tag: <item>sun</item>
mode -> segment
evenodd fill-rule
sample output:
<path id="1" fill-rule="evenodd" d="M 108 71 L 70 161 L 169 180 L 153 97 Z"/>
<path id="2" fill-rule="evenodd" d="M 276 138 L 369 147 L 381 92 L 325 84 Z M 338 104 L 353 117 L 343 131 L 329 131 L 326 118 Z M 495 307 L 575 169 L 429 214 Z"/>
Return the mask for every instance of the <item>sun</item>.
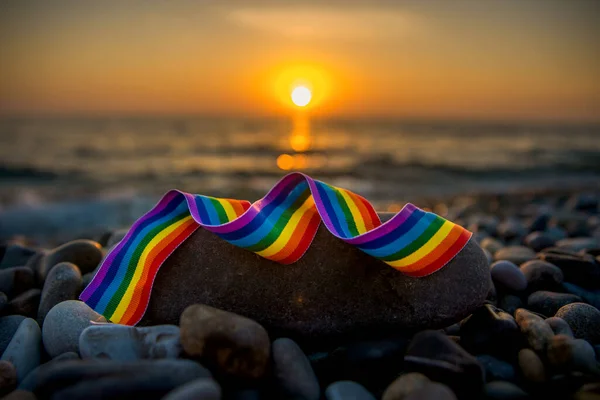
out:
<path id="1" fill-rule="evenodd" d="M 312 95 L 311 91 L 307 87 L 303 86 L 297 86 L 292 90 L 291 95 L 292 102 L 297 106 L 301 107 L 305 107 L 311 101 Z"/>

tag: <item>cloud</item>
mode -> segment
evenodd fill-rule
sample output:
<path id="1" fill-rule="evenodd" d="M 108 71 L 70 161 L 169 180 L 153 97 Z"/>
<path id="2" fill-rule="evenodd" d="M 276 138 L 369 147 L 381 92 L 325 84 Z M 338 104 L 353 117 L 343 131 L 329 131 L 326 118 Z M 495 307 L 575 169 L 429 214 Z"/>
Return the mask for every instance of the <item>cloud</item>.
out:
<path id="1" fill-rule="evenodd" d="M 404 36 L 415 34 L 422 26 L 421 18 L 413 14 L 392 9 L 361 9 L 353 8 L 345 10 L 310 6 L 299 7 L 242 8 L 229 11 L 228 18 L 238 25 L 267 32 L 276 35 L 282 35 L 290 38 L 307 39 L 334 39 L 355 40 Z"/>

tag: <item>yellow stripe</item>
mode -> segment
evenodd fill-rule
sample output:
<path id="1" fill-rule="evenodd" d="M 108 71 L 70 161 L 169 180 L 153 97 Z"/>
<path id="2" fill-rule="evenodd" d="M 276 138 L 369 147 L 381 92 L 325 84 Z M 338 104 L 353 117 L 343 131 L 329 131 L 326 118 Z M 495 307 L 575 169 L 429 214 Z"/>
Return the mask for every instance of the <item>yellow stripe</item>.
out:
<path id="1" fill-rule="evenodd" d="M 390 265 L 394 267 L 401 267 L 405 266 L 410 265 L 418 261 L 424 257 L 437 247 L 448 235 L 453 228 L 454 224 L 449 221 L 445 221 L 442 226 L 431 239 L 420 248 L 416 251 L 408 256 L 396 261 L 386 262 Z"/>
<path id="2" fill-rule="evenodd" d="M 228 200 L 220 199 L 217 200 L 220 202 L 224 209 L 227 215 L 229 223 L 231 221 L 232 221 L 237 218 L 237 214 L 236 214 L 235 210 Z"/>
<path id="3" fill-rule="evenodd" d="M 191 215 L 168 227 L 155 236 L 145 248 L 136 266 L 134 275 L 130 284 L 110 320 L 118 323 L 123 317 L 129 306 L 138 282 L 141 278 L 145 266 L 147 265 L 146 260 L 150 252 L 165 238 L 182 225 L 192 219 Z"/>
<path id="4" fill-rule="evenodd" d="M 282 231 L 279 237 L 267 248 L 257 253 L 261 256 L 268 257 L 278 253 L 289 241 L 296 227 L 304 214 L 310 210 L 310 209 L 315 207 L 314 199 L 313 196 L 309 196 L 301 206 L 294 213 Z"/>
<path id="5" fill-rule="evenodd" d="M 338 188 L 352 214 L 354 220 L 359 234 L 365 233 L 367 231 L 365 225 L 362 215 L 355 202 L 349 194 L 347 190 Z"/>

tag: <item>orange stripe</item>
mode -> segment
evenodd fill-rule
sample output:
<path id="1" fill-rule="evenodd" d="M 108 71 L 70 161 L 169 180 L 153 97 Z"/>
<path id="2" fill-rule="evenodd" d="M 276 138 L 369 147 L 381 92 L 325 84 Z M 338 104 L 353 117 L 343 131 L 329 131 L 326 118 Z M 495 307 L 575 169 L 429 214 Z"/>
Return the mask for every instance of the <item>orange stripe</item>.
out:
<path id="1" fill-rule="evenodd" d="M 359 195 L 354 194 L 359 201 L 357 202 L 361 202 L 366 211 L 366 215 L 369 215 L 365 219 L 365 226 L 367 226 L 367 221 L 370 221 L 368 226 L 372 226 L 371 230 L 381 225 L 379 217 L 373 208 L 373 207 L 366 199 Z"/>
<path id="2" fill-rule="evenodd" d="M 302 237 L 311 233 L 307 232 L 312 220 L 315 216 L 319 217 L 315 207 L 314 207 L 305 213 L 300 220 L 290 237 L 290 239 L 281 250 L 268 258 L 274 261 L 280 262 L 290 257 L 297 248 L 301 242 Z"/>
<path id="3" fill-rule="evenodd" d="M 452 229 L 449 233 L 440 244 L 428 254 L 416 262 L 411 264 L 397 269 L 403 272 L 413 272 L 417 271 L 426 267 L 435 261 L 446 253 L 459 238 L 464 229 L 458 225 L 454 225 Z"/>
<path id="4" fill-rule="evenodd" d="M 149 273 L 152 269 L 152 265 L 157 261 L 161 264 L 163 260 L 157 260 L 157 256 L 162 250 L 168 246 L 176 237 L 187 229 L 192 225 L 198 225 L 192 218 L 188 222 L 183 224 L 166 237 L 156 246 L 149 252 L 147 260 L 151 260 L 151 262 L 141 267 L 142 269 L 142 274 L 137 283 L 135 283 L 134 291 L 129 305 L 128 305 L 127 310 L 123 316 L 122 320 L 124 321 L 129 320 L 138 307 L 131 307 L 132 304 L 138 304 L 143 290 L 149 276 Z M 138 264 L 135 268 L 141 268 Z"/>
<path id="5" fill-rule="evenodd" d="M 244 212 L 243 208 L 239 201 L 231 201 L 230 203 L 232 206 L 234 210 L 234 211 L 238 217 Z"/>
<path id="6" fill-rule="evenodd" d="M 471 232 L 464 229 L 456 242 L 452 246 L 449 250 L 431 264 L 426 267 L 414 272 L 407 273 L 407 275 L 415 277 L 422 277 L 430 274 L 438 270 L 443 267 L 455 257 L 464 247 L 468 242 L 472 235 Z"/>
<path id="7" fill-rule="evenodd" d="M 359 211 L 364 222 L 367 232 L 374 229 L 374 224 L 370 215 L 367 209 L 363 203 L 358 197 L 358 195 L 352 192 L 345 190 L 354 203 L 356 207 Z"/>
<path id="8" fill-rule="evenodd" d="M 317 211 L 312 216 L 307 229 L 304 233 L 302 233 L 300 241 L 292 253 L 286 258 L 280 261 L 282 264 L 286 265 L 291 264 L 299 260 L 307 250 L 315 236 L 321 219 Z"/>

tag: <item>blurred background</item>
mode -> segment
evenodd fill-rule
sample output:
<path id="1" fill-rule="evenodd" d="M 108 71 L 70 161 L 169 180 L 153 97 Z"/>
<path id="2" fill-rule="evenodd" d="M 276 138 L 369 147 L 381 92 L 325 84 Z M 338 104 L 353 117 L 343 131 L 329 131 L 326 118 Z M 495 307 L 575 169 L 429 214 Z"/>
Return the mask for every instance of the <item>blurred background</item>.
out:
<path id="1" fill-rule="evenodd" d="M 600 172 L 600 2 L 583 0 L 331 1 L 235 1 L 143 0 L 91 2 L 74 0 L 4 0 L 0 2 L 0 238 L 23 234 L 42 239 L 50 235 L 73 235 L 128 225 L 151 207 L 165 191 L 173 188 L 207 195 L 258 200 L 281 177 L 294 169 L 364 195 L 381 210 L 397 211 L 405 202 L 470 193 L 493 193 L 539 189 L 598 188 Z"/>

